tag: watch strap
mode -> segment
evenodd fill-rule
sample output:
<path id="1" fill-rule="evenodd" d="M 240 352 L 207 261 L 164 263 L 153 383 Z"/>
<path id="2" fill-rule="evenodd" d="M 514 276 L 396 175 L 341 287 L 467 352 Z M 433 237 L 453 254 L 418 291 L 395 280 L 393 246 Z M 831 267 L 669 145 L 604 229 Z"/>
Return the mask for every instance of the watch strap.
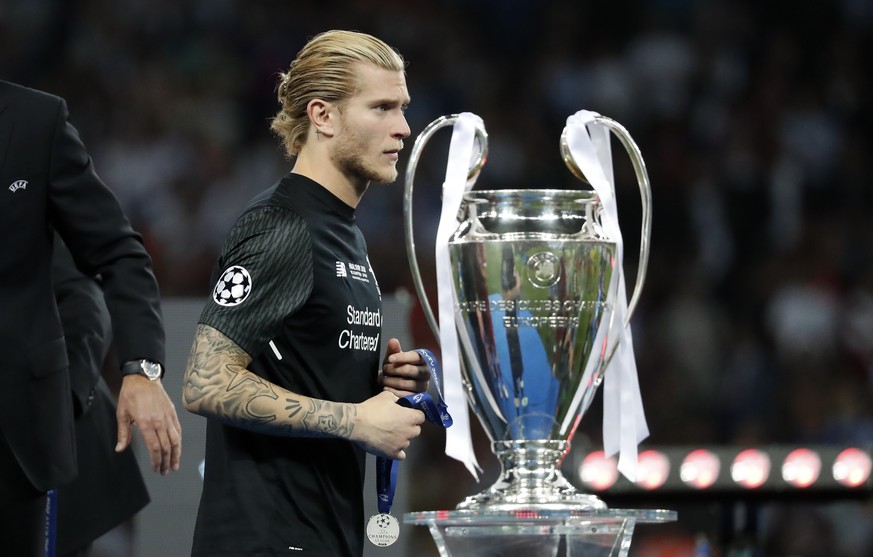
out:
<path id="1" fill-rule="evenodd" d="M 136 359 L 125 362 L 121 367 L 121 373 L 122 377 L 135 374 L 142 375 L 151 380 L 157 380 L 162 378 L 164 373 L 164 368 L 162 364 L 148 359 Z M 159 371 L 156 375 L 148 373 L 147 369 L 155 365 Z"/>

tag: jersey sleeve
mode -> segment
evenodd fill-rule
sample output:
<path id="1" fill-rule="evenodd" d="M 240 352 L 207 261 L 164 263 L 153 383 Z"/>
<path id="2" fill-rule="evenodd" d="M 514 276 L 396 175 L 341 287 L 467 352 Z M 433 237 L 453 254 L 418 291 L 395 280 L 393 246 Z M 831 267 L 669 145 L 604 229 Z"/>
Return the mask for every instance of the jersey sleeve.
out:
<path id="1" fill-rule="evenodd" d="M 262 352 L 268 342 L 278 334 L 284 318 L 301 307 L 312 293 L 313 277 L 311 242 L 306 222 L 291 210 L 275 206 L 265 206 L 244 214 L 236 223 L 226 238 L 217 269 L 218 273 L 210 296 L 202 312 L 199 322 L 214 328 L 235 342 L 253 358 Z"/>

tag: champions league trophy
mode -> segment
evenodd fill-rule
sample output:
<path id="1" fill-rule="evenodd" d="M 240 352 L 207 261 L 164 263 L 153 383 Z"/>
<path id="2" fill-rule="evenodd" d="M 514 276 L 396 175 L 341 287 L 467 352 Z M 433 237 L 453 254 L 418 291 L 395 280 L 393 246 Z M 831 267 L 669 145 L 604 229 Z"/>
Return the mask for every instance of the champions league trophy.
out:
<path id="1" fill-rule="evenodd" d="M 491 487 L 462 501 L 455 510 L 408 513 L 404 522 L 429 526 L 442 557 L 490 555 L 571 555 L 626 556 L 635 523 L 675 521 L 673 510 L 610 510 L 597 496 L 580 492 L 563 477 L 559 467 L 576 427 L 604 380 L 604 442 L 631 456 L 630 467 L 619 459 L 619 469 L 634 474 L 637 444 L 646 434 L 628 325 L 643 286 L 649 253 L 651 192 L 645 164 L 632 138 L 618 122 L 583 110 L 570 118 L 560 140 L 560 153 L 574 176 L 593 186 L 594 190 L 525 189 L 473 191 L 472 186 L 487 160 L 488 137 L 481 119 L 470 113 L 440 117 L 425 128 L 414 143 L 406 173 L 404 208 L 407 251 L 416 289 L 429 324 L 441 342 L 446 401 L 458 427 L 466 402 L 479 418 L 503 471 Z M 439 326 L 426 296 L 413 242 L 412 199 L 415 171 L 425 146 L 437 130 L 454 125 L 436 248 L 437 279 L 439 295 Z M 643 200 L 639 266 L 632 296 L 628 304 L 622 270 L 623 246 L 616 213 L 608 132 L 615 133 L 631 158 Z M 447 437 L 447 453 L 465 462 L 472 473 L 475 460 L 466 430 L 467 447 L 460 446 L 461 457 L 453 455 Z M 608 429 L 618 432 L 619 442 L 606 438 Z M 461 398 L 453 401 L 450 391 L 454 383 Z M 451 377 L 452 362 L 457 362 L 457 378 Z M 616 423 L 607 424 L 608 412 Z"/>

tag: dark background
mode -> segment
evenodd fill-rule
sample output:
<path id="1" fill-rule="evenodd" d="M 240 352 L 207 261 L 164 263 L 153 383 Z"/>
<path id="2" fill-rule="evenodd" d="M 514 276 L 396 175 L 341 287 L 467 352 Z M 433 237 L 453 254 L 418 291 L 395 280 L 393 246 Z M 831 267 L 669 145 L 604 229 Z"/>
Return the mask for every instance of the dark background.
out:
<path id="1" fill-rule="evenodd" d="M 227 228 L 250 196 L 271 184 L 291 167 L 267 127 L 275 110 L 276 73 L 285 68 L 309 36 L 326 29 L 345 28 L 373 33 L 396 47 L 407 58 L 413 137 L 437 116 L 470 110 L 483 118 L 491 139 L 490 158 L 476 187 L 579 187 L 560 160 L 558 139 L 567 117 L 582 108 L 597 111 L 622 123 L 640 146 L 650 174 L 654 199 L 652 250 L 646 286 L 634 323 L 635 346 L 652 445 L 811 443 L 873 443 L 873 227 L 871 223 L 873 155 L 873 4 L 870 0 L 770 1 L 615 0 L 608 2 L 497 0 L 270 1 L 216 0 L 1 0 L 0 5 L 0 77 L 63 95 L 100 172 L 146 239 L 165 298 L 206 296 L 211 267 Z M 768 504 L 763 510 L 758 544 L 766 556 L 873 556 L 868 502 L 805 503 Z M 402 184 L 373 186 L 358 211 L 383 292 L 412 291 L 402 241 Z M 416 229 L 425 276 L 431 271 L 428 255 L 436 230 L 444 156 L 437 141 L 416 179 Z M 419 483 L 415 508 L 449 508 L 473 489 L 460 465 L 440 458 L 441 444 L 436 435 L 418 446 L 443 475 Z M 702 503 L 660 534 L 642 535 L 632 551 L 638 555 L 683 555 L 689 539 L 718 520 L 712 506 Z M 616 143 L 617 187 L 631 278 L 639 230 L 639 203 L 635 180 Z M 583 438 L 598 444 L 599 413 L 583 419 Z M 433 343 L 419 319 L 415 319 L 416 343 Z"/>

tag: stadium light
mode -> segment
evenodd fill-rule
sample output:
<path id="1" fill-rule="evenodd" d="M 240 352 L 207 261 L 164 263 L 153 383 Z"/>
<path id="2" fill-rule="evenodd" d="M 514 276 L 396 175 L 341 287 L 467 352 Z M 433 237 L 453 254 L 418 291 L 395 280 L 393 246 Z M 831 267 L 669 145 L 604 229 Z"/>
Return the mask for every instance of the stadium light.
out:
<path id="1" fill-rule="evenodd" d="M 613 486 L 618 479 L 619 475 L 617 468 L 617 460 L 613 457 L 606 457 L 603 451 L 595 451 L 587 454 L 579 467 L 578 474 L 583 484 L 596 491 L 602 491 L 607 490 Z"/>
<path id="2" fill-rule="evenodd" d="M 844 499 L 869 497 L 873 492 L 871 473 L 873 459 L 870 447 L 824 446 L 820 445 L 800 446 L 771 445 L 754 447 L 726 446 L 689 447 L 682 446 L 641 447 L 638 460 L 636 482 L 631 482 L 618 474 L 615 457 L 606 457 L 602 451 L 571 450 L 565 463 L 573 473 L 566 474 L 579 489 L 599 496 L 606 500 L 645 500 L 671 498 L 701 499 L 718 497 L 728 499 Z"/>
<path id="3" fill-rule="evenodd" d="M 769 455 L 764 451 L 757 449 L 746 449 L 739 453 L 734 459 L 730 469 L 730 476 L 737 485 L 749 489 L 756 489 L 762 486 L 766 482 L 769 477 L 771 466 L 771 460 Z"/>
<path id="4" fill-rule="evenodd" d="M 687 454 L 683 459 L 680 468 L 680 480 L 685 484 L 693 488 L 700 489 L 706 489 L 712 486 L 719 476 L 721 466 L 721 462 L 718 456 L 711 451 L 704 449 L 696 449 Z"/>
<path id="5" fill-rule="evenodd" d="M 638 455 L 637 475 L 636 482 L 640 487 L 646 490 L 654 490 L 660 488 L 666 482 L 670 469 L 670 462 L 667 456 L 663 453 L 657 450 L 645 450 Z"/>
<path id="6" fill-rule="evenodd" d="M 870 482 L 871 468 L 871 457 L 869 453 L 856 448 L 848 448 L 841 452 L 835 460 L 832 470 L 833 478 L 842 485 L 851 488 L 858 487 Z"/>
<path id="7" fill-rule="evenodd" d="M 806 488 L 813 484 L 819 477 L 821 470 L 821 458 L 817 452 L 804 448 L 800 448 L 791 452 L 785 459 L 782 466 L 782 477 L 786 482 L 799 488 Z"/>

